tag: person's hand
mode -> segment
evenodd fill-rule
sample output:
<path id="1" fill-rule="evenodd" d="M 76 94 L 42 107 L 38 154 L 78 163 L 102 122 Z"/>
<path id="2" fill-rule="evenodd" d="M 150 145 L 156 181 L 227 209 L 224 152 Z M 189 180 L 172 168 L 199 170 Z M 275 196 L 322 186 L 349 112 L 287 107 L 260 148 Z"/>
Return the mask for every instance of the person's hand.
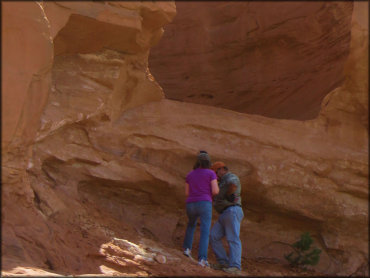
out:
<path id="1" fill-rule="evenodd" d="M 231 184 L 228 185 L 228 189 L 226 193 L 226 195 L 230 195 L 234 193 L 236 191 L 237 187 L 236 185 L 231 183 Z"/>

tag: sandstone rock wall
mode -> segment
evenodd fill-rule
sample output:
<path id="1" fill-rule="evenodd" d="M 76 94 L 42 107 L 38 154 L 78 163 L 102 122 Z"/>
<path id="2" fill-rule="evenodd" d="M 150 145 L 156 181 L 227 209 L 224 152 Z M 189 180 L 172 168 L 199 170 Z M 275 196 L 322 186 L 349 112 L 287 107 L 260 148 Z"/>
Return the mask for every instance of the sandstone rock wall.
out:
<path id="1" fill-rule="evenodd" d="M 283 244 L 295 242 L 303 231 L 311 232 L 317 246 L 323 250 L 322 259 L 316 269 L 327 274 L 368 274 L 368 169 L 367 82 L 368 66 L 367 62 L 368 30 L 363 15 L 365 3 L 355 3 L 352 21 L 346 28 L 351 30 L 351 47 L 342 51 L 351 52 L 345 65 L 343 85 L 326 96 L 319 117 L 310 121 L 280 120 L 198 104 L 186 103 L 165 99 L 162 90 L 150 74 L 147 61 L 150 48 L 158 42 L 164 25 L 171 21 L 175 14 L 175 4 L 170 2 L 53 2 L 35 3 L 7 2 L 2 4 L 4 19 L 3 34 L 8 72 L 3 81 L 3 98 L 8 105 L 2 130 L 8 135 L 2 138 L 3 164 L 3 242 L 3 270 L 17 272 L 17 266 L 38 267 L 51 272 L 65 274 L 147 275 L 154 272 L 154 266 L 140 263 L 148 255 L 137 246 L 128 242 L 150 242 L 150 246 L 180 249 L 186 225 L 183 190 L 185 176 L 192 167 L 197 150 L 206 149 L 214 161 L 223 159 L 242 180 L 245 217 L 241 231 L 244 258 L 271 258 L 283 261 L 283 256 L 290 250 Z M 36 42 L 16 45 L 30 48 L 31 55 L 25 55 L 22 61 L 30 65 L 23 80 L 24 71 L 16 56 L 25 50 L 12 47 L 15 38 Z M 40 81 L 44 89 L 35 91 L 49 100 L 33 105 L 32 76 L 44 73 Z M 32 29 L 13 28 L 17 22 Z M 19 126 L 8 113 L 18 115 Z M 343 4 L 337 4 L 338 14 L 343 13 Z M 102 39 L 94 43 L 96 33 Z M 48 51 L 35 52 L 41 46 Z M 168 255 L 168 261 L 177 259 Z M 15 96 L 24 102 L 16 102 Z"/>
<path id="2" fill-rule="evenodd" d="M 4 71 L 2 73 L 2 218 L 2 264 L 16 265 L 20 262 L 25 265 L 31 265 L 33 255 L 39 251 L 38 241 L 49 232 L 46 224 L 33 205 L 33 193 L 30 187 L 29 176 L 26 172 L 31 154 L 31 148 L 37 133 L 41 116 L 46 104 L 51 81 L 51 72 L 53 60 L 53 45 L 47 20 L 41 6 L 35 2 L 22 3 L 18 2 L 2 3 L 2 63 Z M 27 234 L 38 234 L 34 240 L 27 239 Z M 42 261 L 45 257 L 42 250 L 39 257 Z"/>
<path id="3" fill-rule="evenodd" d="M 84 209 L 74 191 L 68 191 L 66 200 L 58 196 L 59 192 L 42 178 L 48 173 L 41 169 L 41 173 L 34 171 L 40 161 L 32 159 L 32 145 L 38 140 L 47 137 L 69 125 L 77 124 L 96 115 L 103 121 L 113 119 L 123 111 L 149 101 L 159 100 L 163 98 L 162 90 L 153 79 L 147 67 L 148 50 L 159 40 L 163 32 L 162 26 L 171 20 L 176 13 L 174 2 L 147 3 L 133 2 L 3 2 L 3 64 L 5 69 L 3 76 L 2 175 L 3 213 L 2 232 L 4 236 L 2 243 L 3 253 L 2 262 L 3 270 L 18 273 L 17 267 L 36 267 L 59 273 L 105 273 L 97 267 L 103 255 L 99 253 L 101 244 L 111 241 L 110 229 L 118 231 L 127 230 L 124 223 L 116 223 L 108 217 L 95 212 L 95 216 Z M 63 153 L 66 146 L 62 144 L 58 147 Z M 92 238 L 85 239 L 88 230 Z M 73 173 L 65 173 L 67 178 Z M 45 163 L 53 167 L 54 163 Z"/>
<path id="4" fill-rule="evenodd" d="M 2 60 L 2 64 L 5 70 L 2 74 L 2 152 L 2 156 L 3 162 L 9 166 L 10 160 L 16 160 L 18 164 L 25 157 L 24 154 L 27 150 L 35 137 L 39 127 L 40 118 L 47 101 L 48 93 L 51 82 L 51 72 L 53 61 L 53 45 L 47 20 L 40 5 L 33 2 L 28 3 L 8 3 L 4 4 L 2 13 L 3 17 L 2 31 L 3 43 L 2 45 L 4 54 Z M 14 167 L 21 166 L 16 164 Z"/>
<path id="5" fill-rule="evenodd" d="M 325 96 L 343 82 L 343 66 L 348 56 L 352 2 L 300 2 L 249 1 L 233 2 L 177 2 L 177 16 L 167 27 L 163 38 L 157 46 L 152 49 L 150 57 L 150 67 L 154 76 L 165 91 L 166 96 L 171 99 L 187 102 L 211 105 L 249 114 L 257 114 L 274 118 L 306 120 L 315 118 L 319 114 L 321 102 Z"/>

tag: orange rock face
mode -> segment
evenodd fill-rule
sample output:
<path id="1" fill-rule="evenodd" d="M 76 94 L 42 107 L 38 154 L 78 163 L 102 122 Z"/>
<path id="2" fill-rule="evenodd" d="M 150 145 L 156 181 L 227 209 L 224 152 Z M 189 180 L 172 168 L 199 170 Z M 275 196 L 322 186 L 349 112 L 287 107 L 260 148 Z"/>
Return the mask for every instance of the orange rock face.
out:
<path id="1" fill-rule="evenodd" d="M 319 112 L 321 102 L 328 92 L 339 86 L 343 81 L 343 66 L 349 51 L 351 11 L 353 3 L 345 2 L 243 2 L 177 2 L 177 14 L 173 22 L 166 26 L 166 31 L 160 43 L 152 49 L 150 59 L 150 69 L 169 99 L 215 106 L 245 113 L 262 115 L 275 118 L 305 120 L 315 118 Z"/>
<path id="2" fill-rule="evenodd" d="M 208 150 L 213 161 L 222 160 L 241 178 L 244 216 L 241 229 L 244 275 L 254 275 L 248 264 L 252 258 L 272 259 L 284 264 L 284 255 L 290 251 L 286 244 L 297 241 L 302 232 L 309 231 L 322 253 L 320 263 L 313 269 L 319 273 L 346 275 L 368 275 L 368 81 L 368 44 L 367 3 L 306 3 L 303 16 L 291 19 L 292 11 L 303 13 L 300 5 L 293 3 L 278 16 L 269 12 L 267 3 L 240 3 L 252 10 L 264 5 L 264 13 L 253 13 L 258 20 L 253 21 L 265 31 L 253 30 L 255 46 L 242 51 L 239 56 L 259 58 L 253 49 L 264 51 L 292 47 L 272 40 L 267 44 L 262 38 L 288 36 L 311 42 L 319 53 L 312 67 L 324 56 L 328 58 L 316 74 L 302 66 L 309 56 L 304 57 L 295 68 L 289 59 L 280 62 L 278 50 L 270 59 L 286 65 L 286 72 L 293 79 L 297 68 L 303 72 L 295 80 L 300 96 L 291 102 L 290 117 L 297 119 L 318 113 L 307 101 L 307 81 L 321 78 L 341 85 L 333 90 L 328 84 L 315 87 L 322 100 L 318 117 L 306 121 L 277 119 L 233 111 L 215 106 L 166 99 L 166 85 L 161 88 L 150 73 L 148 66 L 149 51 L 159 42 L 165 25 L 170 23 L 177 11 L 173 2 L 138 2 L 3 2 L 3 75 L 2 176 L 3 185 L 2 230 L 2 274 L 61 275 L 153 276 L 158 275 L 222 275 L 222 272 L 200 268 L 184 258 L 181 251 L 186 224 L 184 185 L 185 176 L 191 170 L 196 153 L 201 149 Z M 201 16 L 200 31 L 251 20 L 235 2 L 228 4 L 216 2 L 204 4 L 219 12 L 222 22 Z M 238 35 L 224 31 L 225 36 L 215 36 L 213 41 L 204 40 L 205 48 L 211 41 L 216 52 L 221 53 L 224 45 Z M 190 63 L 189 48 L 183 43 L 182 48 L 166 49 Z M 198 3 L 176 3 L 179 19 L 195 15 L 179 13 Z M 274 71 L 263 67 L 254 76 L 260 80 Z M 317 40 L 327 43 L 337 37 L 336 46 L 318 48 Z M 317 19 L 310 32 L 304 28 L 303 19 Z M 240 88 L 247 83 L 237 74 L 231 77 Z M 272 110 L 270 116 L 286 119 L 287 114 Z M 336 24 L 326 21 L 324 14 L 334 16 Z M 333 60 L 329 59 L 329 53 L 344 53 Z M 197 231 L 193 251 L 196 255 L 199 236 Z M 169 35 L 182 37 L 167 25 Z M 260 270 L 259 275 L 280 274 L 275 272 Z M 322 35 L 323 27 L 338 30 Z M 297 30 L 287 28 L 291 21 L 296 22 Z M 228 95 L 219 91 L 219 98 L 230 99 Z M 179 87 L 186 87 L 190 83 L 178 81 Z M 172 78 L 176 73 L 169 69 L 167 77 Z M 343 72 L 335 82 L 334 72 Z M 201 85 L 204 78 L 193 74 Z M 219 82 L 216 74 L 210 81 Z M 215 261 L 211 249 L 209 259 Z M 185 27 L 192 28 L 190 19 Z M 204 9 L 192 9 L 201 14 Z M 300 35 L 307 31 L 307 38 Z"/>
<path id="3" fill-rule="evenodd" d="M 39 121 L 46 102 L 51 81 L 51 71 L 53 60 L 53 46 L 47 21 L 41 7 L 37 3 L 7 3 L 3 5 L 3 11 L 2 11 L 4 22 L 2 26 L 2 35 L 4 39 L 2 46 L 4 53 L 2 60 L 3 67 L 7 69 L 2 76 L 2 94 L 3 98 L 2 107 L 2 150 L 8 150 L 14 155 L 15 149 L 21 148 L 20 153 L 26 150 L 29 145 L 33 140 L 39 127 Z"/>

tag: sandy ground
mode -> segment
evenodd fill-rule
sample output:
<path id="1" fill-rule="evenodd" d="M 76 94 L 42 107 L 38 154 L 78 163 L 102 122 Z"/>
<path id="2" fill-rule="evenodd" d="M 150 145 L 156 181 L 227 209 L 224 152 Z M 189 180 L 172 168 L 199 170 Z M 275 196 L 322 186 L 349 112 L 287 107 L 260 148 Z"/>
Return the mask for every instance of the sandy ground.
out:
<path id="1" fill-rule="evenodd" d="M 143 264 L 139 266 L 126 269 L 123 267 L 120 268 L 115 265 L 103 260 L 99 268 L 102 273 L 71 274 L 66 274 L 54 272 L 38 268 L 28 267 L 18 267 L 11 270 L 2 272 L 2 276 L 49 276 L 66 276 L 73 277 L 96 276 L 108 276 L 141 277 L 166 276 L 170 277 L 177 276 L 208 276 L 219 277 L 264 276 L 307 276 L 316 277 L 325 275 L 312 271 L 293 268 L 287 265 L 262 259 L 258 260 L 254 259 L 249 259 L 243 258 L 243 271 L 238 275 L 231 275 L 222 271 L 205 268 L 198 266 L 196 262 L 189 259 L 184 256 L 180 261 L 161 263 L 156 262 L 149 264 Z"/>

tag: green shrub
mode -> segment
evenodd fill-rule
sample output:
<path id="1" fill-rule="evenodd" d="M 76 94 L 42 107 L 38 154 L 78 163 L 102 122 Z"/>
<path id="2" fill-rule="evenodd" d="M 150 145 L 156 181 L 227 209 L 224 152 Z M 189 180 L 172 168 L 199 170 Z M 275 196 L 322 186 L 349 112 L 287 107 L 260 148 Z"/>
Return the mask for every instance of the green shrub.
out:
<path id="1" fill-rule="evenodd" d="M 310 249 L 312 242 L 313 244 L 313 240 L 308 232 L 306 232 L 301 235 L 301 239 L 293 244 L 292 245 L 288 244 L 293 248 L 294 251 L 284 256 L 290 263 L 291 266 L 302 266 L 305 268 L 306 265 L 310 265 L 314 266 L 315 265 L 319 262 L 321 250 L 315 247 Z"/>

